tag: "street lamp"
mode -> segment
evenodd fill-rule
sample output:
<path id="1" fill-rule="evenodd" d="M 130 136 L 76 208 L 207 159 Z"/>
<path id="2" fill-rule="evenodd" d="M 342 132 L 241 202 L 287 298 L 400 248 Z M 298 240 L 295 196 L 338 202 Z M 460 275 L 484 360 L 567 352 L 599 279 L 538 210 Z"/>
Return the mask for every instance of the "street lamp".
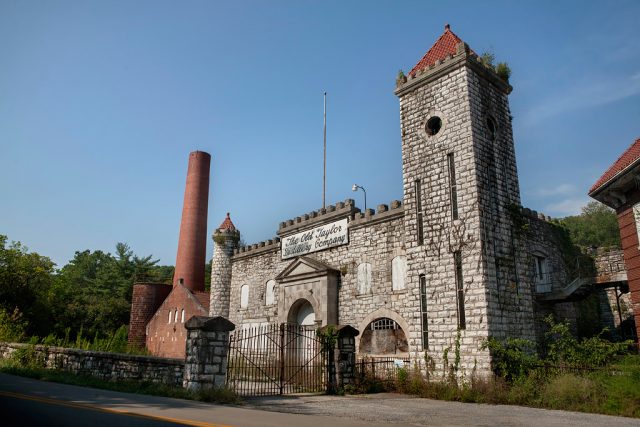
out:
<path id="1" fill-rule="evenodd" d="M 352 189 L 352 191 L 356 192 L 359 188 L 360 189 L 363 191 L 364 195 L 364 208 L 365 212 L 367 208 L 366 196 L 366 192 L 365 188 L 356 184 L 353 184 Z"/>

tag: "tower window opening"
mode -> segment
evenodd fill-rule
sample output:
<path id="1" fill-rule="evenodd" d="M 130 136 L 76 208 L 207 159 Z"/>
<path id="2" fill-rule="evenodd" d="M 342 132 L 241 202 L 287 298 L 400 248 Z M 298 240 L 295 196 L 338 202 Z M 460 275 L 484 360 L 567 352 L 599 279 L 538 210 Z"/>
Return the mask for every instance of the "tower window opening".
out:
<path id="1" fill-rule="evenodd" d="M 496 126 L 494 121 L 491 117 L 487 117 L 487 126 L 489 138 L 492 142 L 496 140 Z"/>
<path id="2" fill-rule="evenodd" d="M 426 124 L 426 131 L 429 136 L 433 136 L 437 134 L 441 129 L 442 125 L 442 121 L 440 117 L 436 116 L 432 116 L 434 117 L 429 118 Z"/>
<path id="3" fill-rule="evenodd" d="M 449 173 L 449 177 L 451 206 L 452 219 L 456 221 L 459 217 L 458 212 L 457 189 L 454 158 L 454 153 L 448 153 L 447 156 Z"/>
<path id="4" fill-rule="evenodd" d="M 466 327 L 465 305 L 464 302 L 464 288 L 462 272 L 462 267 L 461 252 L 457 250 L 454 254 L 455 273 L 456 289 L 457 303 L 458 325 L 458 329 L 465 329 Z"/>
<path id="5" fill-rule="evenodd" d="M 427 300 L 426 277 L 423 273 L 419 277 L 420 288 L 421 302 L 421 309 L 422 331 L 422 340 L 423 350 L 428 350 L 428 327 L 427 304 Z"/>
<path id="6" fill-rule="evenodd" d="M 418 246 L 423 245 L 424 241 L 423 222 L 423 216 L 421 202 L 421 183 L 419 179 L 415 181 L 416 205 L 417 227 L 417 242 Z"/>

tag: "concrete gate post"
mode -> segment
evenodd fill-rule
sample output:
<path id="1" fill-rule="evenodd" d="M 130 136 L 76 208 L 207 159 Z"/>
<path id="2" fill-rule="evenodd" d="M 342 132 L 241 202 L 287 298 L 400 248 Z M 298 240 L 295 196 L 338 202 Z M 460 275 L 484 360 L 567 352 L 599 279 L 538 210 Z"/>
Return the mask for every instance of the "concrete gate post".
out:
<path id="1" fill-rule="evenodd" d="M 335 339 L 335 344 L 333 349 L 330 348 L 328 353 L 329 376 L 328 393 L 335 393 L 342 390 L 344 386 L 355 382 L 355 372 L 356 362 L 355 357 L 356 349 L 355 338 L 360 332 L 350 325 L 328 325 L 320 329 L 326 340 L 332 334 Z"/>
<path id="2" fill-rule="evenodd" d="M 222 317 L 194 316 L 184 324 L 187 330 L 186 355 L 183 380 L 183 387 L 189 390 L 209 389 L 215 387 L 222 387 L 225 383 L 227 367 L 227 359 L 229 347 L 229 333 L 236 328 L 233 323 Z"/>

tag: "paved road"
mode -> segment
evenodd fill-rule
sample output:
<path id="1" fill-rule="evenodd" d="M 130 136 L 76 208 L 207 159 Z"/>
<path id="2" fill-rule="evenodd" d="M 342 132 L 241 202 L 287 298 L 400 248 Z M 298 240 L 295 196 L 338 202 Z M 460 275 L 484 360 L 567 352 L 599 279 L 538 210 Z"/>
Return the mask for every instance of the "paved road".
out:
<path id="1" fill-rule="evenodd" d="M 217 405 L 159 397 L 122 393 L 44 382 L 8 375 L 0 374 L 0 410 L 4 421 L 7 414 L 15 415 L 16 425 L 25 426 L 33 423 L 23 421 L 26 416 L 38 416 L 45 407 L 55 407 L 46 422 L 39 425 L 66 425 L 82 416 L 94 417 L 76 425 L 123 425 L 130 420 L 132 425 L 239 426 L 243 427 L 296 425 L 296 427 L 311 427 L 402 426 L 578 426 L 582 427 L 621 426 L 640 426 L 640 420 L 627 418 L 510 406 L 499 406 L 437 401 L 391 394 L 339 397 L 321 396 L 279 397 L 249 399 L 242 407 Z M 124 417 L 112 422 L 110 416 Z"/>

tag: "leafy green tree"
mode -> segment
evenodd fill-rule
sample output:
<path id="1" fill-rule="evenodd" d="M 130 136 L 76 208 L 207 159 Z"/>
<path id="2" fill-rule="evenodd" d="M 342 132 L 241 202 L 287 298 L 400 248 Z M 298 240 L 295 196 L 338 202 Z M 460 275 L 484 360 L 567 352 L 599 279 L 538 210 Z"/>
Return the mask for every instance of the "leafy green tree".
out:
<path id="1" fill-rule="evenodd" d="M 582 214 L 575 216 L 571 216 L 560 219 L 560 223 L 567 229 L 574 243 L 582 247 L 620 247 L 620 238 L 617 220 L 615 212 L 611 209 L 597 201 L 592 201 L 582 208 Z"/>
<path id="2" fill-rule="evenodd" d="M 25 322 L 27 334 L 40 334 L 46 331 L 48 322 L 49 307 L 46 303 L 46 295 L 53 282 L 53 275 L 55 264 L 47 257 L 31 252 L 19 242 L 8 243 L 7 236 L 0 235 L 0 306 L 5 312 Z"/>

